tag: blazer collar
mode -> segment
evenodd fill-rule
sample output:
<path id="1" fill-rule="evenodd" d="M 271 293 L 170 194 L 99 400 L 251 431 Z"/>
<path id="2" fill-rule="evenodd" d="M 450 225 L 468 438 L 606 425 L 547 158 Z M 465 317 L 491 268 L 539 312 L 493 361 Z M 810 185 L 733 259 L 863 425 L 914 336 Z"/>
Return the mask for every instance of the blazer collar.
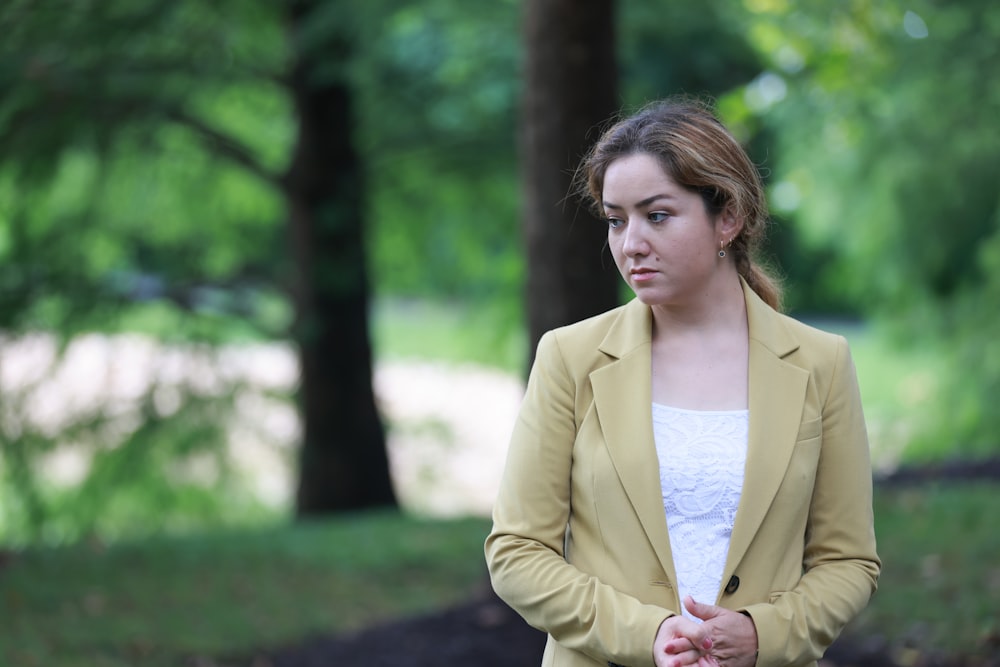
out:
<path id="1" fill-rule="evenodd" d="M 740 281 L 743 289 L 747 312 L 749 336 L 751 340 L 756 340 L 778 358 L 783 358 L 800 346 L 797 340 L 790 332 L 780 316 L 757 295 L 741 276 Z M 619 360 L 640 346 L 651 344 L 652 318 L 651 309 L 637 299 L 632 299 L 623 308 L 618 318 L 613 322 L 599 347 L 600 351 Z"/>
<path id="2" fill-rule="evenodd" d="M 789 330 L 783 318 L 762 300 L 749 286 L 741 276 L 740 280 L 743 288 L 747 311 L 749 337 L 752 341 L 756 341 L 762 345 L 778 358 L 782 358 L 799 348 L 799 343 Z"/>
<path id="3" fill-rule="evenodd" d="M 649 307 L 635 299 L 624 306 L 599 346 L 599 350 L 610 357 L 609 363 L 591 373 L 595 406 L 605 437 L 609 454 L 640 523 L 674 590 L 677 586 L 663 506 L 658 463 L 653 437 L 651 410 L 651 352 L 652 315 Z M 741 278 L 746 303 L 749 335 L 749 440 L 743 492 L 737 513 L 723 580 L 723 586 L 739 564 L 774 498 L 793 450 L 803 406 L 808 375 L 806 371 L 782 360 L 800 345 L 781 316 L 764 303 Z"/>
<path id="4" fill-rule="evenodd" d="M 613 358 L 620 359 L 639 348 L 644 346 L 648 347 L 651 342 L 652 326 L 652 310 L 637 299 L 633 299 L 623 307 L 620 314 L 611 325 L 598 349 Z"/>

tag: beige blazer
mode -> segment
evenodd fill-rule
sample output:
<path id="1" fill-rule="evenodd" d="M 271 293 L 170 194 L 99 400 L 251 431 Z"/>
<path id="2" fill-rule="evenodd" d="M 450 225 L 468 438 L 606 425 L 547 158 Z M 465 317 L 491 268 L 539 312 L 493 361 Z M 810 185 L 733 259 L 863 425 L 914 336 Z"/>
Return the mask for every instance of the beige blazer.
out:
<path id="1" fill-rule="evenodd" d="M 635 300 L 608 313 L 550 332 L 541 339 L 512 437 L 485 551 L 494 589 L 526 621 L 549 634 L 543 661 L 545 666 L 653 665 L 652 644 L 660 622 L 681 609 L 662 499 L 651 417 L 651 311 Z M 716 605 L 749 613 L 758 631 L 760 667 L 812 666 L 848 621 L 864 607 L 875 589 L 880 568 L 873 529 L 871 472 L 867 436 L 854 366 L 845 339 L 809 327 L 772 310 L 744 284 L 749 326 L 749 441 L 744 483 Z"/>

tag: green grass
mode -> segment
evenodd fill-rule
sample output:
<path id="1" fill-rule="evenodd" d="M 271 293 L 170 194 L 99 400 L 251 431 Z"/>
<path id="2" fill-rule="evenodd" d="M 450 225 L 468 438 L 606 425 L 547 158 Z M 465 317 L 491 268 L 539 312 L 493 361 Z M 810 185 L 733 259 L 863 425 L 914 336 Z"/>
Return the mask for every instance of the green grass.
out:
<path id="1" fill-rule="evenodd" d="M 930 346 L 902 348 L 893 341 L 890 333 L 876 326 L 835 321 L 810 322 L 821 329 L 844 335 L 848 340 L 856 369 L 866 416 L 874 466 L 887 469 L 912 459 L 939 460 L 952 456 L 947 442 L 924 443 L 919 451 L 914 447 L 913 436 L 935 419 L 948 370 L 944 356 Z"/>
<path id="2" fill-rule="evenodd" d="M 997 483 L 948 482 L 877 490 L 875 506 L 878 547 L 884 564 L 878 591 L 869 606 L 849 629 L 851 635 L 882 637 L 895 648 L 901 664 L 912 664 L 915 654 L 937 653 L 968 656 L 993 654 L 1000 639 L 1000 532 L 996 530 L 996 518 L 1000 510 L 1000 490 Z"/>
<path id="3" fill-rule="evenodd" d="M 481 545 L 489 524 L 483 519 L 430 521 L 393 513 L 354 514 L 318 523 L 157 539 L 105 547 L 89 544 L 16 553 L 0 573 L 0 664 L 11 667 L 158 666 L 189 664 L 196 657 L 251 656 L 256 650 L 283 646 L 314 634 L 350 631 L 378 621 L 430 611 L 460 601 L 486 584 Z M 996 610 L 1000 608 L 1000 535 L 993 527 L 1000 505 L 995 484 L 938 484 L 906 488 L 879 488 L 876 494 L 877 535 L 884 566 L 879 591 L 866 611 L 848 628 L 849 637 L 879 637 L 903 657 L 914 652 L 969 656 L 987 652 L 1000 631 Z"/>
<path id="4" fill-rule="evenodd" d="M 256 649 L 286 645 L 311 634 L 350 631 L 380 620 L 427 611 L 462 600 L 486 582 L 481 546 L 489 525 L 482 519 L 428 521 L 393 513 L 348 515 L 331 521 L 250 531 L 231 531 L 102 546 L 87 543 L 71 547 L 33 549 L 14 554 L 0 572 L 0 663 L 6 667 L 161 666 L 187 664 L 195 656 L 244 655 Z"/>
<path id="5" fill-rule="evenodd" d="M 471 307 L 462 304 L 382 299 L 375 304 L 372 314 L 372 335 L 376 354 L 380 359 L 411 358 L 431 359 L 449 363 L 472 363 L 499 368 L 514 373 L 522 373 L 526 357 L 526 335 L 518 312 L 509 313 L 501 307 Z"/>

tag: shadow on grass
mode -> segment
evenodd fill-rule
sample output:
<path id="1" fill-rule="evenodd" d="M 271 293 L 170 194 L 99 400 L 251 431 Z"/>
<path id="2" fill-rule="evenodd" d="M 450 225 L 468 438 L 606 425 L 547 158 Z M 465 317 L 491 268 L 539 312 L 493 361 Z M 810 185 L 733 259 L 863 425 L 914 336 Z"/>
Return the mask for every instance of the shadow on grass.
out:
<path id="1" fill-rule="evenodd" d="M 490 593 L 483 593 L 474 600 L 433 614 L 376 626 L 350 636 L 314 638 L 292 647 L 219 663 L 214 663 L 215 667 L 326 667 L 332 665 L 378 667 L 434 667 L 445 664 L 485 667 L 528 667 L 540 665 L 546 636 L 529 626 L 501 601 Z M 1000 667 L 1000 660 L 990 656 L 945 657 L 904 646 L 891 646 L 881 637 L 858 637 L 846 633 L 828 651 L 819 667 Z"/>
<path id="2" fill-rule="evenodd" d="M 1000 461 L 958 462 L 901 469 L 876 483 L 876 517 L 880 552 L 886 562 L 879 590 L 868 609 L 845 630 L 820 663 L 820 667 L 1000 667 L 1000 626 L 996 617 L 1000 604 L 1000 567 L 997 532 L 990 529 L 999 508 Z M 480 667 L 520 667 L 540 664 L 545 635 L 528 626 L 485 586 L 471 600 L 445 610 L 370 628 L 348 636 L 316 638 L 297 645 L 232 662 L 232 667 L 318 667 L 322 665 L 346 665 L 428 667 L 444 664 L 474 664 Z"/>

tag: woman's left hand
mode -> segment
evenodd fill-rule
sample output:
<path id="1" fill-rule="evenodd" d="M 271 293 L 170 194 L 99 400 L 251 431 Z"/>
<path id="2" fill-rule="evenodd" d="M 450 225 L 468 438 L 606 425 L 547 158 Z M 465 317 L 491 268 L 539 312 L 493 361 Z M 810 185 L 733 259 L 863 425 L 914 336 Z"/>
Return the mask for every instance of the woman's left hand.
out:
<path id="1" fill-rule="evenodd" d="M 747 615 L 710 604 L 698 603 L 689 596 L 684 599 L 684 606 L 690 614 L 704 621 L 700 628 L 712 640 L 708 658 L 721 667 L 754 667 L 758 648 L 758 640 L 755 626 L 751 618 Z"/>

